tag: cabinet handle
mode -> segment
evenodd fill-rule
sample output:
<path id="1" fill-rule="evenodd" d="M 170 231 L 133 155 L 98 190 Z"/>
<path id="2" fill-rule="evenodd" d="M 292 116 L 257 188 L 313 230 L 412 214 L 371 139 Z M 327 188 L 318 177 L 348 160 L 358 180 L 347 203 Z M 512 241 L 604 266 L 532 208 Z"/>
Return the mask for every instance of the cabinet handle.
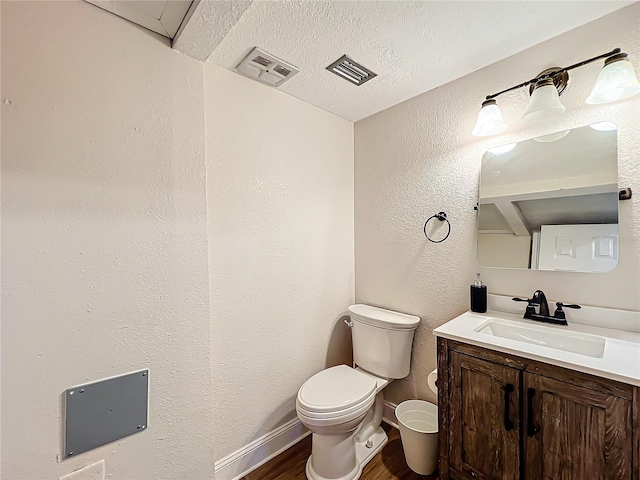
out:
<path id="1" fill-rule="evenodd" d="M 514 425 L 513 421 L 510 418 L 510 394 L 514 391 L 514 387 L 512 384 L 508 384 L 503 387 L 504 395 L 504 427 L 507 432 L 513 429 Z"/>
<path id="2" fill-rule="evenodd" d="M 527 436 L 532 437 L 539 432 L 539 428 L 534 425 L 533 418 L 534 414 L 533 413 L 533 399 L 536 393 L 536 390 L 532 388 L 528 388 L 527 393 Z"/>

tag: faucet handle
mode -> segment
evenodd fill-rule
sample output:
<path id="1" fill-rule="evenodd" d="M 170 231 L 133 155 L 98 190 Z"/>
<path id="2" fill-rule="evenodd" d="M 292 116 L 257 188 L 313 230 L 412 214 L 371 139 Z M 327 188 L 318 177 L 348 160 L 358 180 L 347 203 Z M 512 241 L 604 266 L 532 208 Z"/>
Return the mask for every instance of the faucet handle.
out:
<path id="1" fill-rule="evenodd" d="M 561 302 L 556 302 L 556 307 L 561 308 L 566 307 L 564 308 L 581 309 L 581 306 L 577 304 L 564 304 Z"/>
<path id="2" fill-rule="evenodd" d="M 529 318 L 533 315 L 535 315 L 535 308 L 540 306 L 540 304 L 536 302 L 535 303 L 533 299 L 524 299 L 516 297 L 511 298 L 513 301 L 522 302 L 527 302 L 527 305 L 525 311 L 524 318 Z"/>
<path id="3" fill-rule="evenodd" d="M 563 307 L 575 309 L 580 309 L 581 307 L 580 305 L 574 304 L 564 304 L 561 302 L 556 302 L 556 307 L 557 307 L 554 313 L 554 318 L 561 319 L 563 320 L 567 318 L 566 317 Z"/>
<path id="4" fill-rule="evenodd" d="M 516 297 L 513 297 L 512 299 L 513 301 L 522 302 L 527 302 L 528 304 L 528 305 L 536 307 L 540 305 L 532 300 L 534 299 L 524 299 Z"/>

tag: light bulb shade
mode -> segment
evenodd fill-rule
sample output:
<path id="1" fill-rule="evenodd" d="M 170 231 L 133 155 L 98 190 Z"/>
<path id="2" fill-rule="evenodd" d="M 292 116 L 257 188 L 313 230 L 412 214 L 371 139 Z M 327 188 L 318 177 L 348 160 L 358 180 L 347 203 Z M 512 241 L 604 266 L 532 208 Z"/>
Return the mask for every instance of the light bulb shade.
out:
<path id="1" fill-rule="evenodd" d="M 483 102 L 482 107 L 480 111 L 474 128 L 471 135 L 480 137 L 492 135 L 500 132 L 506 129 L 507 125 L 504 121 L 500 110 L 495 100 L 491 99 Z"/>
<path id="2" fill-rule="evenodd" d="M 599 74 L 593 90 L 585 102 L 588 104 L 602 104 L 628 98 L 640 93 L 640 86 L 633 67 L 626 54 L 618 54 L 605 61 L 605 65 Z"/>
<path id="3" fill-rule="evenodd" d="M 535 121 L 557 115 L 563 113 L 566 109 L 560 100 L 558 91 L 550 78 L 545 80 L 539 81 L 532 93 L 528 107 L 523 116 L 524 120 L 531 120 Z"/>

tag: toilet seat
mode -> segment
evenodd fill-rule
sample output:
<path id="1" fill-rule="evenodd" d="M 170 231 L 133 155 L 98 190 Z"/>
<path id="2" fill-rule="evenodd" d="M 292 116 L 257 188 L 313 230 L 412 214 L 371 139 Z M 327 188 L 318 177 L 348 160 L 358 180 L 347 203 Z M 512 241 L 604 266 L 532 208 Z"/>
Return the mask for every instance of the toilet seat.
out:
<path id="1" fill-rule="evenodd" d="M 303 384 L 297 395 L 296 408 L 298 415 L 304 417 L 304 421 L 310 425 L 326 426 L 335 425 L 348 422 L 365 414 L 374 403 L 377 391 L 377 383 L 373 378 L 358 371 L 346 365 L 340 365 L 322 371 L 314 375 Z"/>

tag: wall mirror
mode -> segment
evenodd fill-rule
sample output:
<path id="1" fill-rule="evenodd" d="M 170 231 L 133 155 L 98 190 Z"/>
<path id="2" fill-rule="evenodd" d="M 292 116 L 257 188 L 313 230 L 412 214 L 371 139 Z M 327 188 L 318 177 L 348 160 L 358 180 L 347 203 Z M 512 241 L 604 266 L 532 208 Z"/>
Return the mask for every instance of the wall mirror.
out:
<path id="1" fill-rule="evenodd" d="M 595 124 L 560 132 L 490 149 L 483 155 L 479 191 L 477 231 L 477 258 L 480 265 L 490 267 L 584 272 L 608 272 L 618 264 L 618 201 L 617 126 L 609 121 Z"/>

